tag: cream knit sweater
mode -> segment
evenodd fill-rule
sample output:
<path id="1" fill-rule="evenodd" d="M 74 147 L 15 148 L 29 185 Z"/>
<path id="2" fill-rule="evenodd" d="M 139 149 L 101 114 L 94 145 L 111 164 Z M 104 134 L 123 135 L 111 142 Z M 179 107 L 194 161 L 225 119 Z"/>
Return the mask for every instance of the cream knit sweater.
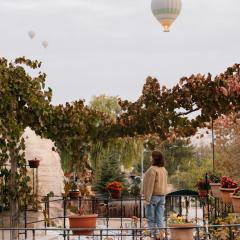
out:
<path id="1" fill-rule="evenodd" d="M 142 193 L 144 196 L 146 202 L 150 202 L 152 196 L 155 195 L 166 195 L 167 193 L 167 171 L 164 167 L 152 166 L 145 172 L 142 189 Z"/>

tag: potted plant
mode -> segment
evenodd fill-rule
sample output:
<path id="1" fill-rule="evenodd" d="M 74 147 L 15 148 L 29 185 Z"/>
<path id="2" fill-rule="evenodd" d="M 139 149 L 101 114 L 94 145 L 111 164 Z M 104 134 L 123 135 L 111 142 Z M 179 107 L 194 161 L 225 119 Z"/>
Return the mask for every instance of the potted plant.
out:
<path id="1" fill-rule="evenodd" d="M 240 213 L 240 187 L 239 187 L 231 194 L 230 195 L 232 200 L 233 208 L 235 213 Z"/>
<path id="2" fill-rule="evenodd" d="M 220 198 L 220 193 L 221 179 L 219 175 L 212 173 L 210 173 L 209 176 L 210 181 L 211 181 L 210 183 L 212 196 L 216 198 Z"/>
<path id="3" fill-rule="evenodd" d="M 114 182 L 109 182 L 106 186 L 106 188 L 109 192 L 112 198 L 116 198 L 117 199 L 121 197 L 121 193 L 123 189 L 123 187 L 122 183 L 117 181 L 112 181 Z"/>
<path id="4" fill-rule="evenodd" d="M 75 215 L 73 215 L 69 216 L 69 222 L 70 228 L 89 228 L 92 230 L 72 230 L 74 236 L 75 235 L 93 235 L 93 228 L 96 228 L 96 225 L 98 214 L 86 214 L 85 210 L 86 209 L 82 208 L 78 210 Z"/>
<path id="5" fill-rule="evenodd" d="M 29 167 L 32 168 L 38 168 L 40 161 L 41 160 L 39 160 L 35 158 L 36 159 L 28 160 L 29 163 Z"/>
<path id="6" fill-rule="evenodd" d="M 85 193 L 87 194 L 86 195 L 81 197 L 83 198 L 82 205 L 79 209 L 79 207 L 69 206 L 70 210 L 75 214 L 70 215 L 68 218 L 69 218 L 69 222 L 70 228 L 91 228 L 91 230 L 72 230 L 74 236 L 75 235 L 93 235 L 93 228 L 96 228 L 96 225 L 98 214 L 94 214 L 90 211 L 92 211 L 92 209 L 88 204 L 89 202 L 86 196 L 89 196 L 90 193 L 87 193 L 87 187 Z"/>
<path id="7" fill-rule="evenodd" d="M 202 197 L 206 197 L 208 195 L 208 191 L 209 191 L 211 187 L 210 185 L 210 181 L 209 179 L 205 180 L 206 179 L 198 181 L 196 186 L 197 186 L 199 192 L 199 196 Z"/>
<path id="8" fill-rule="evenodd" d="M 80 192 L 78 187 L 77 182 L 75 182 L 72 178 L 70 181 L 66 181 L 64 182 L 65 186 L 64 187 L 64 192 L 65 190 L 64 196 L 67 196 L 71 198 L 75 198 L 79 197 Z"/>
<path id="9" fill-rule="evenodd" d="M 197 225 L 191 222 L 186 222 L 183 218 L 182 216 L 176 214 L 172 214 L 168 220 L 168 227 L 170 227 L 170 230 L 171 240 L 193 240 L 193 235 L 194 229 L 196 226 Z"/>
<path id="10" fill-rule="evenodd" d="M 221 197 L 223 203 L 227 204 L 232 202 L 231 198 L 230 193 L 233 193 L 237 188 L 238 187 L 236 182 L 234 181 L 230 178 L 226 176 L 223 176 L 221 180 L 221 185 L 220 189 Z"/>
<path id="11" fill-rule="evenodd" d="M 214 224 L 216 227 L 213 227 L 209 228 L 209 239 L 220 240 L 226 239 L 230 239 L 232 238 L 237 240 L 238 238 L 239 240 L 239 230 L 237 226 L 240 224 L 240 220 L 239 216 L 231 214 L 225 217 L 217 217 L 219 218 L 215 219 Z M 226 225 L 230 225 L 234 226 L 235 225 L 237 227 L 226 227 Z M 221 226 L 218 226 L 219 225 Z"/>

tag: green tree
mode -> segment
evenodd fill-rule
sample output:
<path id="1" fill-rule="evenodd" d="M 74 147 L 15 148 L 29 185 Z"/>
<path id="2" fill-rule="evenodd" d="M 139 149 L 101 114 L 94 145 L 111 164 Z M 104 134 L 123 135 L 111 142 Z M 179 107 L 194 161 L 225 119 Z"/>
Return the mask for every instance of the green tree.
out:
<path id="1" fill-rule="evenodd" d="M 113 151 L 115 155 L 117 155 L 120 160 L 121 164 L 126 168 L 128 168 L 141 159 L 143 148 L 143 140 L 139 138 L 127 137 L 121 138 L 107 138 L 97 142 L 92 145 L 90 156 L 91 156 L 92 165 L 96 171 L 96 175 L 98 175 L 98 171 L 101 166 L 101 160 L 104 158 L 108 158 L 112 155 Z M 115 123 L 117 119 L 121 112 L 121 108 L 118 102 L 118 98 L 104 95 L 102 95 L 93 97 L 90 103 L 90 108 L 98 111 L 103 113 Z"/>
<path id="2" fill-rule="evenodd" d="M 230 176 L 238 180 L 240 177 L 239 169 L 240 167 L 240 123 L 239 114 L 233 114 L 226 116 L 222 116 L 214 122 L 214 131 L 216 139 L 215 144 L 215 153 L 216 158 L 215 161 L 215 166 L 216 170 L 220 172 L 224 175 Z"/>
<path id="3" fill-rule="evenodd" d="M 100 96 L 93 96 L 90 102 L 90 106 L 91 108 L 100 112 L 104 113 L 111 118 L 111 119 L 116 120 L 117 116 L 119 115 L 121 111 L 121 107 L 118 102 L 118 98 L 113 96 L 100 95 Z"/>
<path id="4" fill-rule="evenodd" d="M 182 162 L 183 164 L 179 166 L 176 170 L 170 177 L 169 182 L 174 185 L 175 189 L 188 189 L 197 190 L 196 185 L 198 181 L 204 179 L 206 174 L 212 170 L 212 165 L 211 150 L 209 147 L 203 146 L 199 146 L 194 149 L 194 156 L 193 154 L 191 158 L 188 158 L 187 163 L 188 164 L 184 164 L 185 160 Z"/>
<path id="5" fill-rule="evenodd" d="M 189 167 L 190 163 L 194 156 L 194 147 L 190 145 L 190 140 L 188 139 L 175 139 L 173 143 L 169 143 L 168 141 L 163 142 L 161 146 L 161 149 L 165 159 L 166 167 L 170 176 L 174 174 L 177 169 L 181 171 L 186 171 Z"/>
<path id="6" fill-rule="evenodd" d="M 125 178 L 125 176 L 121 171 L 119 155 L 114 153 L 114 151 L 113 150 L 111 155 L 107 155 L 106 158 L 103 158 L 99 174 L 99 176 L 96 182 L 95 183 L 95 187 L 94 187 L 96 191 L 101 193 L 105 193 L 107 192 L 106 187 L 107 183 L 114 181 L 122 182 L 124 185 L 126 181 Z"/>

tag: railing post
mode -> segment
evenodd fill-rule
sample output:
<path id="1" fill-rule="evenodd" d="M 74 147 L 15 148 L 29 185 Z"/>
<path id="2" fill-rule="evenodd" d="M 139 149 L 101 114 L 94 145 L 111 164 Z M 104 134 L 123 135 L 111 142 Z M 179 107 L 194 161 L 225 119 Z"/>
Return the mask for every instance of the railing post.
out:
<path id="1" fill-rule="evenodd" d="M 48 211 L 48 227 L 50 227 L 50 202 L 49 195 L 47 199 L 48 201 L 48 205 L 47 203 L 48 207 L 47 209 Z"/>
<path id="2" fill-rule="evenodd" d="M 70 240 L 70 230 L 67 230 L 68 240 Z"/>
<path id="3" fill-rule="evenodd" d="M 200 236 L 199 227 L 196 227 L 197 232 L 196 237 L 197 240 L 200 240 Z"/>
<path id="4" fill-rule="evenodd" d="M 64 220 L 63 224 L 64 230 L 66 227 L 66 197 L 63 197 L 63 201 L 64 209 L 63 207 L 64 213 Z M 65 229 L 63 233 L 64 240 L 66 239 L 66 234 Z"/>
<path id="5" fill-rule="evenodd" d="M 47 226 L 47 221 L 46 223 L 47 219 L 47 202 L 45 197 L 44 201 L 44 205 L 45 217 L 44 221 L 45 219 L 44 224 L 45 230 Z M 46 234 L 46 230 L 45 231 L 45 236 Z"/>
<path id="6" fill-rule="evenodd" d="M 107 207 L 106 205 L 107 210 L 106 223 L 107 228 L 108 228 L 109 222 L 109 197 L 107 197 Z"/>
<path id="7" fill-rule="evenodd" d="M 216 198 L 215 197 L 215 201 L 214 205 L 215 203 L 214 209 L 215 207 L 215 217 L 216 219 L 219 215 L 219 205 L 218 200 L 220 199 Z M 214 222 L 215 222 L 215 221 L 214 220 Z"/>
<path id="8" fill-rule="evenodd" d="M 32 229 L 33 239 L 34 240 L 35 240 L 35 229 Z"/>
<path id="9" fill-rule="evenodd" d="M 182 196 L 179 196 L 179 213 L 181 217 L 182 215 Z"/>
<path id="10" fill-rule="evenodd" d="M 34 168 L 32 168 L 32 172 L 33 176 L 32 174 L 33 182 L 33 196 L 35 193 L 35 179 Z"/>
<path id="11" fill-rule="evenodd" d="M 234 240 L 234 236 L 233 233 L 232 228 L 233 227 L 229 226 L 229 235 L 230 239 L 228 240 Z"/>
<path id="12" fill-rule="evenodd" d="M 209 195 L 208 197 L 209 193 L 209 189 L 207 187 L 207 198 L 206 196 L 207 200 L 206 198 L 207 202 L 207 217 L 209 220 L 210 215 L 209 200 Z M 206 172 L 205 179 L 205 185 L 208 186 L 208 175 Z"/>
<path id="13" fill-rule="evenodd" d="M 168 230 L 165 226 L 164 230 L 165 234 L 165 239 L 167 240 L 168 238 Z"/>
<path id="14" fill-rule="evenodd" d="M 141 194 L 139 198 L 140 210 L 140 228 L 142 228 L 142 216 L 143 218 L 142 213 L 142 197 Z"/>
<path id="15" fill-rule="evenodd" d="M 25 235 L 25 239 L 27 239 L 27 229 L 26 231 L 27 225 L 27 209 L 26 198 L 24 201 L 24 225 L 25 229 L 24 233 Z"/>
<path id="16" fill-rule="evenodd" d="M 198 221 L 198 199 L 195 195 L 194 200 L 195 198 L 195 218 L 197 224 Z"/>
<path id="17" fill-rule="evenodd" d="M 121 222 L 120 226 L 122 229 L 123 226 L 122 225 L 123 219 L 122 221 L 123 216 L 122 212 L 123 208 L 123 201 L 122 196 L 121 194 L 120 203 L 121 214 L 120 218 L 121 216 L 120 222 Z"/>

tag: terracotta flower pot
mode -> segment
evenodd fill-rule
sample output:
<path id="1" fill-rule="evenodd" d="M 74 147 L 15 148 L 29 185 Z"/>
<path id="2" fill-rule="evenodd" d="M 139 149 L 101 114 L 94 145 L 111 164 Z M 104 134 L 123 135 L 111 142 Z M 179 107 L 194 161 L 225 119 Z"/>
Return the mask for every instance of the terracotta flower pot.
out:
<path id="1" fill-rule="evenodd" d="M 204 189 L 199 189 L 198 192 L 199 192 L 199 196 L 202 197 L 207 197 L 208 193 L 208 191 Z"/>
<path id="2" fill-rule="evenodd" d="M 79 197 L 80 192 L 78 191 L 69 191 L 69 197 L 71 198 L 75 198 Z"/>
<path id="3" fill-rule="evenodd" d="M 218 198 L 220 198 L 221 197 L 220 190 L 221 183 L 211 183 L 210 182 L 211 190 L 213 197 Z"/>
<path id="4" fill-rule="evenodd" d="M 232 202 L 232 200 L 230 194 L 234 192 L 237 188 L 221 188 L 220 186 L 221 199 L 223 203 L 228 204 Z"/>
<path id="5" fill-rule="evenodd" d="M 70 178 L 71 177 L 71 173 L 67 172 L 65 172 L 64 175 L 65 177 Z"/>
<path id="6" fill-rule="evenodd" d="M 79 215 L 69 216 L 69 220 L 70 228 L 96 228 L 96 222 L 98 215 L 96 214 L 92 214 L 90 215 Z M 93 235 L 94 230 L 72 230 L 74 236 L 75 235 Z"/>
<path id="7" fill-rule="evenodd" d="M 234 212 L 235 213 L 240 213 L 240 196 L 236 196 L 231 193 L 232 194 L 230 194 L 233 206 Z"/>
<path id="8" fill-rule="evenodd" d="M 40 161 L 41 160 L 34 159 L 32 160 L 27 161 L 29 162 L 29 167 L 32 168 L 38 168 Z"/>
<path id="9" fill-rule="evenodd" d="M 121 196 L 121 191 L 115 190 L 111 190 L 110 193 L 112 198 L 119 199 Z"/>
<path id="10" fill-rule="evenodd" d="M 193 235 L 194 229 L 196 226 L 196 224 L 190 223 L 186 223 L 182 224 L 169 224 L 169 227 L 173 229 L 170 229 L 171 240 L 193 240 Z"/>

